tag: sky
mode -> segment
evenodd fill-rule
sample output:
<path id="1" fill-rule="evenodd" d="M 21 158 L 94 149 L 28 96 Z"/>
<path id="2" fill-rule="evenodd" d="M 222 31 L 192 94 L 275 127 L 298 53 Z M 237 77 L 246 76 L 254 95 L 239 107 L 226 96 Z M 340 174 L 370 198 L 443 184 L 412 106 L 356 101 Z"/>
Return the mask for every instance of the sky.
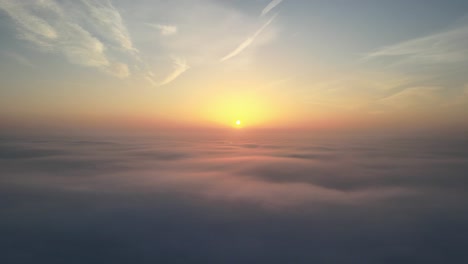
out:
<path id="1" fill-rule="evenodd" d="M 467 263 L 468 207 L 468 0 L 37 0 L 0 0 L 0 243 L 2 264 L 158 263 L 285 263 L 390 264 Z"/>
<path id="2" fill-rule="evenodd" d="M 465 116 L 468 111 L 468 2 L 461 0 L 435 1 L 350 1 L 260 0 L 179 0 L 175 1 L 123 0 L 46 0 L 26 1 L 0 0 L 0 116 L 3 128 L 25 127 L 95 126 L 172 127 L 231 127 L 240 119 L 244 127 L 356 128 L 389 127 L 468 127 Z"/>

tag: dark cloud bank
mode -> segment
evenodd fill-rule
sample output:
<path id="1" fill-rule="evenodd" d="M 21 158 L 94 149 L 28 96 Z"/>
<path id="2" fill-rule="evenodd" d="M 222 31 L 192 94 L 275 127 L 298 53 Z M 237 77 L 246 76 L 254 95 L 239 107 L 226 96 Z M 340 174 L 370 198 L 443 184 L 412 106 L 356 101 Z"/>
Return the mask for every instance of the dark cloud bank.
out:
<path id="1" fill-rule="evenodd" d="M 222 137 L 182 137 L 144 139 L 42 138 L 0 137 L 0 233 L 1 263 L 217 263 L 468 263 L 468 137 L 348 137 L 344 138 L 294 137 L 268 138 L 230 135 Z"/>

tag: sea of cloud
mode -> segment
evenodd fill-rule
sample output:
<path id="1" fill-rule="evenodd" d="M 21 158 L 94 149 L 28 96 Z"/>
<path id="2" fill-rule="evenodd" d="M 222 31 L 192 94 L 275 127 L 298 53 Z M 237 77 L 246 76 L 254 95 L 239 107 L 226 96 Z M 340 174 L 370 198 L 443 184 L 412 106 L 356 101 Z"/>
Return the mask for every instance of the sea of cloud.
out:
<path id="1" fill-rule="evenodd" d="M 468 226 L 468 138 L 464 136 L 311 136 L 234 133 L 219 135 L 170 135 L 139 138 L 121 137 L 17 137 L 5 136 L 0 138 L 0 241 L 3 263 L 463 263 L 468 262 L 467 244 Z"/>

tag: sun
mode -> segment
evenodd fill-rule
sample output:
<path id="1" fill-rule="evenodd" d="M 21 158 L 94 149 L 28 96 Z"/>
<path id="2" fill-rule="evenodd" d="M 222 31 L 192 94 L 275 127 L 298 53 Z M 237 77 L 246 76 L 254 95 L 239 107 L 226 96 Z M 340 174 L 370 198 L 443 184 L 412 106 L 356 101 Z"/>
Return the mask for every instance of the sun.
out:
<path id="1" fill-rule="evenodd" d="M 239 120 L 237 120 L 236 123 L 237 126 L 240 126 L 241 125 L 241 121 Z"/>

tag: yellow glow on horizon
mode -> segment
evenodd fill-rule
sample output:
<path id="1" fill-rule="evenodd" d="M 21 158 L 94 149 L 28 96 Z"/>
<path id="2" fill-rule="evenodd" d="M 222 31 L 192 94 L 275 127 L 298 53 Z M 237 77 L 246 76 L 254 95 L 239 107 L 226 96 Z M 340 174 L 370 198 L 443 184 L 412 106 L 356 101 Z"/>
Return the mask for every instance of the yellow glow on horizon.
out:
<path id="1" fill-rule="evenodd" d="M 274 119 L 278 116 L 275 112 L 275 108 L 270 106 L 271 103 L 252 94 L 240 93 L 234 95 L 230 94 L 228 95 L 224 94 L 212 97 L 207 99 L 208 103 L 203 107 L 201 115 L 206 119 L 224 126 L 239 128 L 244 127 L 244 124 L 249 124 L 249 126 L 260 126 Z"/>
<path id="2" fill-rule="evenodd" d="M 193 109 L 193 111 L 180 112 L 179 116 L 191 120 L 198 120 L 197 123 L 203 122 L 215 127 L 234 128 L 245 128 L 252 129 L 274 127 L 286 127 L 293 123 L 295 123 L 302 117 L 296 104 L 287 96 L 271 88 L 267 87 L 261 82 L 252 79 L 249 81 L 235 81 L 229 82 L 218 80 L 203 87 L 207 92 L 201 94 L 197 93 L 189 97 L 190 99 L 185 105 L 189 109 Z M 235 124 L 239 119 L 240 125 Z"/>

